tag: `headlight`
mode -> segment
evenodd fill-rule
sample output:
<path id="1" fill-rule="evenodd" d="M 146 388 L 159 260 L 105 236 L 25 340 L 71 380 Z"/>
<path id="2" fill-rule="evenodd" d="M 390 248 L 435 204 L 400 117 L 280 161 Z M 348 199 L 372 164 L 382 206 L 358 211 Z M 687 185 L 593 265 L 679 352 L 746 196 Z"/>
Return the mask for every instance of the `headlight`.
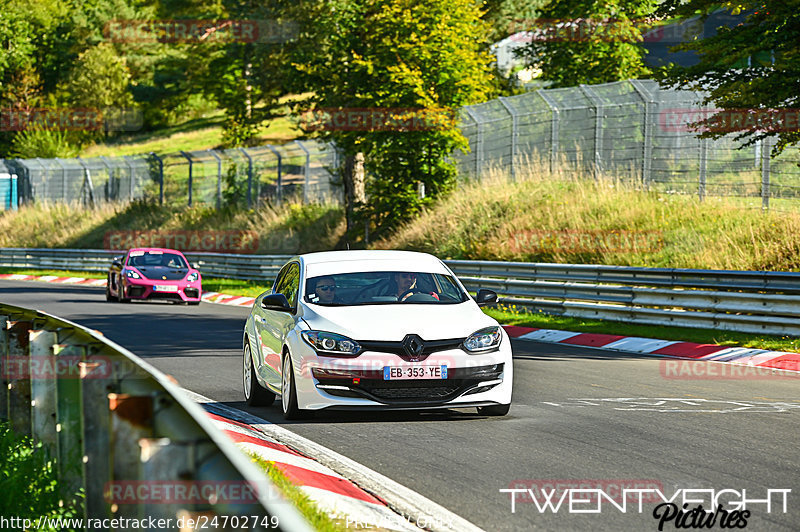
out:
<path id="1" fill-rule="evenodd" d="M 199 277 L 199 273 L 198 272 L 194 272 L 192 273 L 191 273 L 187 276 L 186 281 L 191 282 L 197 281 Z"/>
<path id="2" fill-rule="evenodd" d="M 125 273 L 127 277 L 136 279 L 140 279 L 141 277 L 136 271 L 132 270 L 126 270 Z"/>
<path id="3" fill-rule="evenodd" d="M 361 346 L 356 342 L 345 336 L 329 332 L 310 330 L 312 331 L 303 331 L 301 334 L 302 338 L 320 354 L 332 356 L 356 356 L 361 350 Z"/>
<path id="4" fill-rule="evenodd" d="M 502 336 L 499 326 L 492 326 L 476 331 L 466 338 L 462 345 L 465 350 L 470 353 L 477 353 L 489 351 L 497 349 L 501 342 Z"/>

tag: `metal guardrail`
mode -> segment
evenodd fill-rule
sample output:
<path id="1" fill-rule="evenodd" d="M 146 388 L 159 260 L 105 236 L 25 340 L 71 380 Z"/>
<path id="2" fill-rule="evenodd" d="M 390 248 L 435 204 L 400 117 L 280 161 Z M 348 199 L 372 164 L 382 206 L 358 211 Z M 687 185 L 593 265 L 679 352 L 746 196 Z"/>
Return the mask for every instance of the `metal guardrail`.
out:
<path id="1" fill-rule="evenodd" d="M 800 335 L 800 273 L 788 272 L 702 270 L 612 266 L 453 260 L 446 262 L 468 288 L 475 291 L 478 287 L 493 289 L 501 295 L 500 303 L 517 305 L 530 310 L 573 317 L 592 318 L 649 325 L 663 325 L 730 330 L 759 334 Z"/>
<path id="2" fill-rule="evenodd" d="M 112 258 L 126 253 L 123 251 L 66 249 L 8 248 L 0 248 L 0 267 L 13 268 L 70 270 L 93 272 L 107 272 Z M 235 279 L 273 281 L 281 266 L 292 256 L 288 255 L 248 255 L 198 252 L 194 253 L 189 252 L 184 254 L 190 262 L 198 265 L 204 275 Z"/>
<path id="3" fill-rule="evenodd" d="M 517 305 L 531 310 L 567 316 L 632 322 L 640 324 L 711 328 L 761 334 L 800 335 L 800 273 L 789 272 L 740 271 L 652 268 L 619 266 L 448 260 L 447 264 L 469 289 L 488 288 L 499 292 L 501 303 Z M 1 248 L 0 267 L 79 269 L 90 271 L 106 271 L 111 257 L 120 252 L 96 250 L 58 250 Z M 288 256 L 187 253 L 189 260 L 197 263 L 205 275 L 271 282 Z"/>
<path id="4" fill-rule="evenodd" d="M 179 519 L 202 519 L 210 529 L 228 529 L 247 518 L 255 530 L 312 530 L 293 505 L 281 498 L 270 480 L 214 425 L 201 407 L 188 398 L 170 378 L 98 332 L 42 312 L 0 303 L 0 361 L 2 384 L 0 395 L 0 419 L 8 420 L 13 431 L 33 436 L 55 461 L 61 494 L 69 502 L 79 489 L 84 489 L 85 529 L 130 528 L 122 525 L 89 526 L 93 519 L 153 519 L 158 525 L 130 525 L 134 528 L 179 530 Z"/>

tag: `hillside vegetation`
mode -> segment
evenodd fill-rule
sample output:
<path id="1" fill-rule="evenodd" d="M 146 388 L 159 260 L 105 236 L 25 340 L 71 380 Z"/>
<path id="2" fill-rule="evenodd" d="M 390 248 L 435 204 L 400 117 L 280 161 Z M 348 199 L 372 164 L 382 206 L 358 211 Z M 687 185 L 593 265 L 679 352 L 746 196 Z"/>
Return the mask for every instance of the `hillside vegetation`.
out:
<path id="1" fill-rule="evenodd" d="M 711 197 L 701 202 L 696 197 L 666 194 L 642 190 L 625 181 L 608 178 L 596 180 L 565 171 L 554 175 L 532 168 L 512 182 L 501 174 L 489 175 L 483 181 L 464 183 L 455 193 L 431 207 L 383 241 L 372 243 L 371 247 L 427 251 L 444 258 L 604 264 L 717 269 L 800 270 L 800 213 L 765 211 L 745 207 L 741 200 Z M 338 206 L 288 205 L 278 209 L 263 205 L 259 210 L 167 207 L 138 203 L 126 206 L 108 206 L 93 210 L 77 206 L 39 205 L 0 213 L 0 247 L 102 247 L 105 233 L 112 230 L 251 230 L 259 235 L 258 253 L 295 253 L 345 247 L 343 212 Z"/>
<path id="2" fill-rule="evenodd" d="M 527 171 L 513 183 L 500 174 L 467 184 L 454 194 L 397 231 L 391 238 L 379 243 L 378 247 L 427 251 L 444 258 L 628 265 L 655 267 L 774 270 L 800 270 L 800 215 L 796 212 L 764 212 L 737 198 L 709 198 L 701 202 L 697 197 L 649 192 L 627 182 L 610 178 L 595 180 L 564 172 L 554 176 L 534 168 Z"/>

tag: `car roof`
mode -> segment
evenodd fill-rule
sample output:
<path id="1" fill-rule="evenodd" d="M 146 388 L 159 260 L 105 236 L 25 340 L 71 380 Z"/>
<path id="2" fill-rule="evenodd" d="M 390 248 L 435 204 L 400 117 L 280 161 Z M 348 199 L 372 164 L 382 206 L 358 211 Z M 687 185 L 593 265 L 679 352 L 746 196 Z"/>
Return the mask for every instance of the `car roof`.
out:
<path id="1" fill-rule="evenodd" d="M 173 249 L 165 248 L 145 247 L 140 248 L 131 248 L 128 253 L 136 251 L 148 252 L 157 251 L 167 253 L 177 253 L 183 255 L 180 251 Z"/>
<path id="2" fill-rule="evenodd" d="M 430 254 L 410 251 L 384 250 L 349 250 L 311 253 L 298 256 L 306 268 L 306 276 L 311 277 L 327 274 L 370 271 L 412 271 L 449 274 L 448 270 L 438 258 Z"/>

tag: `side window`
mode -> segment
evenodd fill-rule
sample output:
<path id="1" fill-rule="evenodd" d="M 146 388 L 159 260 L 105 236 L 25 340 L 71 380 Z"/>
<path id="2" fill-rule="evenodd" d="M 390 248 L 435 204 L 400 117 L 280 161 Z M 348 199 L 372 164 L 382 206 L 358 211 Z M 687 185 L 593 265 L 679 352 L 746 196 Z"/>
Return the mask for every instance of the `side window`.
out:
<path id="1" fill-rule="evenodd" d="M 296 308 L 298 294 L 300 273 L 299 270 L 299 265 L 296 263 L 291 263 L 282 271 L 275 288 L 274 292 L 284 294 L 291 306 Z"/>

